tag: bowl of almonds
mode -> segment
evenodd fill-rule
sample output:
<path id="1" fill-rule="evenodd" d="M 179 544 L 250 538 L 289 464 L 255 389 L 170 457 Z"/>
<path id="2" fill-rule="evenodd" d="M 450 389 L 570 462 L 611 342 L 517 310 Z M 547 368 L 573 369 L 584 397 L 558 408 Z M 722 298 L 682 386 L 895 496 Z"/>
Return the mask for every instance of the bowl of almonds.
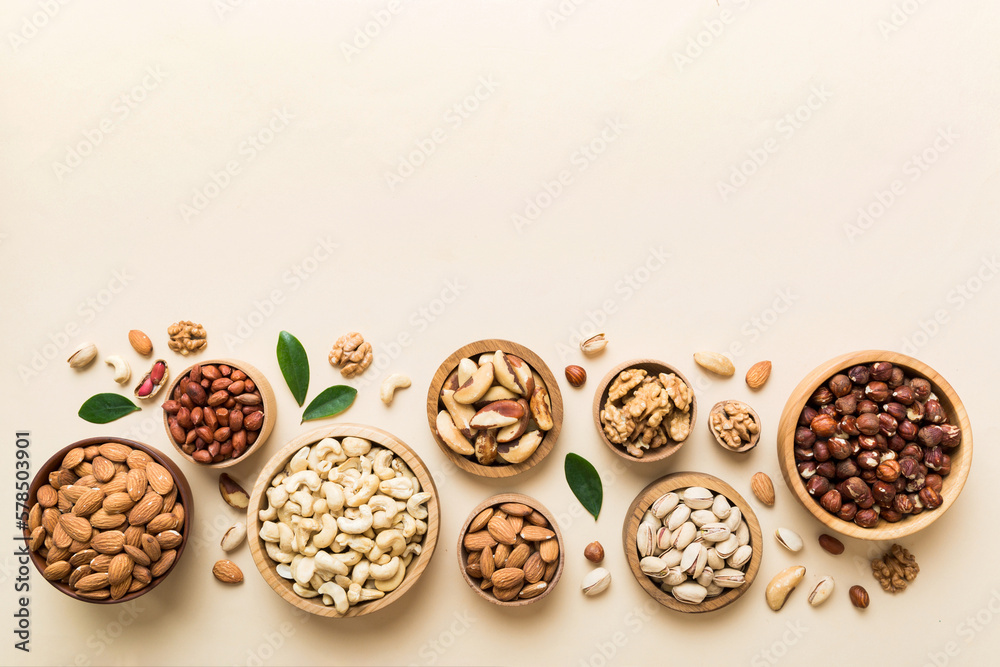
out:
<path id="1" fill-rule="evenodd" d="M 201 362 L 182 371 L 172 383 L 162 406 L 164 413 L 164 425 L 171 442 L 182 456 L 192 462 L 217 468 L 225 468 L 242 461 L 260 449 L 269 436 L 276 420 L 276 401 L 272 387 L 260 371 L 246 362 L 226 359 Z"/>
<path id="2" fill-rule="evenodd" d="M 542 359 L 526 347 L 506 340 L 488 339 L 465 345 L 447 358 L 437 370 L 430 384 L 427 399 L 427 416 L 432 435 L 445 455 L 462 470 L 483 477 L 507 477 L 526 471 L 544 459 L 553 448 L 561 430 L 563 415 L 562 397 L 554 375 Z"/>
<path id="3" fill-rule="evenodd" d="M 459 566 L 467 583 L 483 598 L 500 606 L 518 607 L 533 603 L 547 596 L 555 586 L 562 573 L 564 561 L 563 540 L 553 515 L 538 501 L 526 495 L 507 493 L 493 496 L 478 505 L 462 525 L 458 547 Z"/>
<path id="4" fill-rule="evenodd" d="M 182 472 L 170 459 L 153 447 L 131 440 L 100 436 L 79 441 L 60 450 L 42 466 L 29 488 L 24 534 L 34 565 L 55 588 L 75 599 L 105 604 L 129 601 L 152 590 L 172 571 L 184 551 L 193 514 L 192 491 Z"/>

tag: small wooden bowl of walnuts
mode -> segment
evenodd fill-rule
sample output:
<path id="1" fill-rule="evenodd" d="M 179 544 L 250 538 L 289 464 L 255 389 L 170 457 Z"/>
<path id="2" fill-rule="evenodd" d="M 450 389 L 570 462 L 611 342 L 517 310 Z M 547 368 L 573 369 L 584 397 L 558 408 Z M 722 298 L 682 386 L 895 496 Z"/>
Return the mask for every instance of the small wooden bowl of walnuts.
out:
<path id="1" fill-rule="evenodd" d="M 617 455 L 627 460 L 646 463 L 660 461 L 675 453 L 688 437 L 697 417 L 697 401 L 690 383 L 680 371 L 662 361 L 651 359 L 635 359 L 618 365 L 603 378 L 595 394 L 593 408 L 595 426 L 603 442 Z"/>
<path id="2" fill-rule="evenodd" d="M 941 375 L 923 362 L 903 354 L 881 350 L 868 350 L 842 355 L 825 362 L 808 374 L 792 393 L 781 416 L 778 432 L 778 459 L 787 486 L 807 510 L 827 527 L 850 537 L 868 540 L 894 540 L 913 534 L 934 522 L 955 502 L 968 477 L 972 460 L 972 433 L 967 411 L 955 391 Z"/>
<path id="3" fill-rule="evenodd" d="M 564 542 L 553 515 L 537 500 L 522 494 L 503 493 L 493 496 L 479 504 L 470 514 L 462 525 L 458 547 L 459 566 L 467 583 L 481 597 L 498 606 L 521 607 L 541 600 L 553 590 L 562 573 L 564 562 Z"/>
<path id="4" fill-rule="evenodd" d="M 742 453 L 752 450 L 759 443 L 761 424 L 759 416 L 752 407 L 742 401 L 729 400 L 716 403 L 709 414 L 708 425 L 716 441 L 727 451 Z"/>

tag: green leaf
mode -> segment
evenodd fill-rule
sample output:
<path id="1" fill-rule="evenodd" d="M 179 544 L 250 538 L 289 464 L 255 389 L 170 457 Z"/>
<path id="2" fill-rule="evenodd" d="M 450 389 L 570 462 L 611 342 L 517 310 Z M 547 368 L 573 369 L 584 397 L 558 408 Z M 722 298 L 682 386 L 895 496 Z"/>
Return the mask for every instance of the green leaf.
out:
<path id="1" fill-rule="evenodd" d="M 81 418 L 92 423 L 105 424 L 141 409 L 126 397 L 112 393 L 102 393 L 93 396 L 84 402 L 78 413 Z"/>
<path id="2" fill-rule="evenodd" d="M 568 483 L 574 494 L 584 507 L 596 520 L 600 512 L 603 500 L 603 489 L 600 477 L 593 465 L 583 457 L 573 453 L 567 453 L 565 460 L 565 475 Z"/>
<path id="3" fill-rule="evenodd" d="M 286 383 L 300 408 L 306 399 L 310 374 L 307 354 L 299 340 L 293 335 L 286 331 L 280 331 L 277 347 L 277 355 L 279 366 Z"/>
<path id="4" fill-rule="evenodd" d="M 303 414 L 302 422 L 329 417 L 341 413 L 352 405 L 358 392 L 352 387 L 344 385 L 336 385 L 326 389 L 317 396 L 313 400 L 305 410 Z"/>

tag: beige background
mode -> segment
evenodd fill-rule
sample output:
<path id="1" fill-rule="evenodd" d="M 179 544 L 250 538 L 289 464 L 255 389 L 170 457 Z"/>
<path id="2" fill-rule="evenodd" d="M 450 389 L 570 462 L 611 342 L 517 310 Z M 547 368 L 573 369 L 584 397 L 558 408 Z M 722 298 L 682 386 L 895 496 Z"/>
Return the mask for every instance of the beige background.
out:
<path id="1" fill-rule="evenodd" d="M 234 469 L 248 487 L 269 455 L 306 428 L 276 366 L 277 331 L 292 330 L 309 349 L 313 373 L 310 396 L 340 379 L 325 360 L 334 338 L 355 329 L 375 342 L 379 367 L 356 384 L 362 392 L 343 420 L 384 427 L 415 447 L 435 475 L 444 508 L 440 547 L 423 579 L 403 600 L 375 616 L 338 622 L 302 617 L 266 587 L 245 551 L 234 556 L 248 576 L 242 587 L 224 588 L 209 575 L 221 531 L 236 515 L 218 499 L 214 474 L 183 464 L 198 500 L 193 542 L 166 584 L 124 609 L 75 604 L 32 575 L 32 653 L 12 648 L 15 564 L 10 541 L 0 552 L 4 664 L 500 664 L 635 665 L 666 660 L 688 664 L 875 664 L 986 664 L 999 649 L 1000 578 L 989 564 L 999 545 L 994 528 L 998 285 L 997 7 L 989 2 L 846 1 L 534 2 L 72 2 L 10 0 L 0 9 L 3 137 L 0 255 L 3 289 L 3 488 L 11 489 L 15 430 L 30 429 L 36 466 L 64 444 L 92 435 L 127 435 L 171 451 L 154 406 L 105 427 L 84 423 L 74 414 L 86 396 L 116 388 L 103 364 L 74 374 L 63 360 L 84 339 L 143 366 L 125 342 L 128 328 L 144 328 L 177 371 L 188 363 L 165 350 L 165 326 L 180 318 L 203 322 L 211 335 L 207 355 L 240 357 L 259 366 L 276 386 L 281 416 L 264 451 Z M 831 558 L 814 544 L 820 528 L 780 483 L 773 441 L 778 415 L 791 389 L 814 365 L 843 352 L 872 346 L 910 352 L 940 370 L 963 396 L 976 430 L 975 466 L 961 500 L 936 525 L 906 541 L 923 569 L 912 588 L 894 598 L 879 591 L 865 564 L 875 545 L 851 541 L 845 556 Z M 625 509 L 644 484 L 673 470 L 699 470 L 718 475 L 749 496 L 749 475 L 763 469 L 778 481 L 778 503 L 757 511 L 766 534 L 783 525 L 802 533 L 808 547 L 792 556 L 768 538 L 759 579 L 737 605 L 706 617 L 680 616 L 652 604 L 628 573 L 619 538 Z M 581 391 L 563 385 L 567 419 L 557 449 L 539 467 L 513 480 L 486 482 L 449 467 L 427 431 L 424 402 L 432 372 L 457 346 L 484 337 L 507 337 L 534 348 L 559 375 L 565 363 L 584 362 L 591 379 Z M 597 380 L 614 364 L 640 355 L 668 360 L 693 379 L 703 412 L 720 398 L 749 398 L 764 420 L 763 443 L 745 458 L 716 448 L 703 421 L 678 456 L 650 466 L 620 464 L 597 440 L 589 409 Z M 562 583 L 544 603 L 518 611 L 499 610 L 478 599 L 459 576 L 454 550 L 459 522 L 485 496 L 508 489 L 533 494 L 557 514 L 570 548 Z M 793 562 L 837 579 L 838 592 L 823 608 L 811 609 L 800 590 L 779 614 L 767 610 L 762 593 L 769 576 Z M 587 456 L 605 475 L 605 504 L 597 523 L 583 513 L 563 481 L 562 457 L 569 450 Z M 585 600 L 577 588 L 588 567 L 581 550 L 592 539 L 602 540 L 614 581 L 605 595 Z M 731 351 L 740 372 L 732 381 L 710 379 L 690 361 L 697 349 Z M 377 383 L 388 370 L 409 373 L 415 383 L 387 410 L 377 399 Z M 751 397 L 740 377 L 752 362 L 767 358 L 776 366 L 768 387 Z M 605 329 L 612 342 L 603 356 L 585 362 L 575 348 L 580 335 Z M 859 581 L 873 594 L 867 612 L 851 609 L 845 590 Z"/>

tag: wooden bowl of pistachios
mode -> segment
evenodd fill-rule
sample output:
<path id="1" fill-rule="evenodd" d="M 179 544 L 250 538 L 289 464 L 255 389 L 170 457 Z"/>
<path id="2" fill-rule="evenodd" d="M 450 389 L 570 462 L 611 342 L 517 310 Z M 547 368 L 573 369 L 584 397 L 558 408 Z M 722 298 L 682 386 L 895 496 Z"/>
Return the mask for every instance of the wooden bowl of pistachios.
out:
<path id="1" fill-rule="evenodd" d="M 699 613 L 715 611 L 732 604 L 750 588 L 759 570 L 763 552 L 762 534 L 756 515 L 743 497 L 724 481 L 708 474 L 696 472 L 679 472 L 667 475 L 651 483 L 636 496 L 627 513 L 622 530 L 623 548 L 631 570 L 640 586 L 654 599 L 664 606 L 681 613 Z"/>

